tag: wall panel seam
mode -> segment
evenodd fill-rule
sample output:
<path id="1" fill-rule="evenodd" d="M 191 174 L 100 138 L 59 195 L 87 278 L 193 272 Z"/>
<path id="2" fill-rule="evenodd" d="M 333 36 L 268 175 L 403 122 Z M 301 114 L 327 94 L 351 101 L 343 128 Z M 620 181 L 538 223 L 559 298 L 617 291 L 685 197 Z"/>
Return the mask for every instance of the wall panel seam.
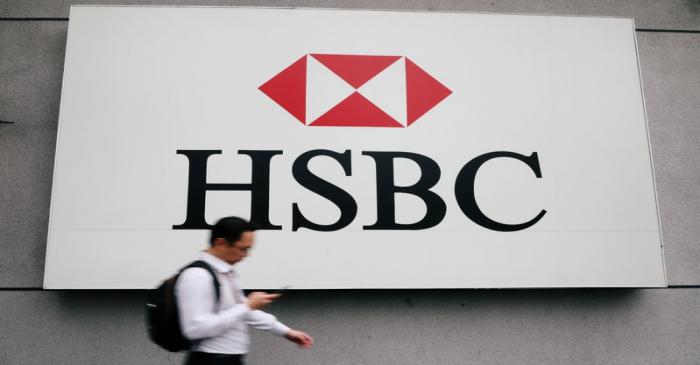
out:
<path id="1" fill-rule="evenodd" d="M 67 21 L 70 19 L 66 17 L 0 17 L 0 21 L 13 21 L 17 22 L 22 21 Z M 638 32 L 645 32 L 668 33 L 679 33 L 700 34 L 700 30 L 682 29 L 676 29 L 636 28 L 635 30 Z"/>

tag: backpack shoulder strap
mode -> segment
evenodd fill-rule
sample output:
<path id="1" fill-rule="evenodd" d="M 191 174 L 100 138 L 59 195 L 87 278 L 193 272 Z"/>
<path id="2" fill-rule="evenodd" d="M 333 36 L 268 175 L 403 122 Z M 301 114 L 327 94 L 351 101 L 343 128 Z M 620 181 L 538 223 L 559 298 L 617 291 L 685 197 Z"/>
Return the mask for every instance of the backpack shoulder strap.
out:
<path id="1" fill-rule="evenodd" d="M 213 269 L 209 264 L 202 260 L 197 260 L 184 267 L 180 272 L 184 271 L 185 269 L 192 268 L 202 268 L 208 271 L 213 278 L 217 307 L 217 313 L 218 311 L 220 296 L 220 283 L 216 274 Z"/>

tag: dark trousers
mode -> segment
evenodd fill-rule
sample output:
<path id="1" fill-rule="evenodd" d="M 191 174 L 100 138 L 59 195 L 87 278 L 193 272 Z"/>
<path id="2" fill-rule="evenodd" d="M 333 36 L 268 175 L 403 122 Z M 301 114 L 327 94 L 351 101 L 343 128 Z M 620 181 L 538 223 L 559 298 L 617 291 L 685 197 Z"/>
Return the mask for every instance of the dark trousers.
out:
<path id="1" fill-rule="evenodd" d="M 222 354 L 199 352 L 190 352 L 186 358 L 185 365 L 244 365 L 244 355 Z"/>

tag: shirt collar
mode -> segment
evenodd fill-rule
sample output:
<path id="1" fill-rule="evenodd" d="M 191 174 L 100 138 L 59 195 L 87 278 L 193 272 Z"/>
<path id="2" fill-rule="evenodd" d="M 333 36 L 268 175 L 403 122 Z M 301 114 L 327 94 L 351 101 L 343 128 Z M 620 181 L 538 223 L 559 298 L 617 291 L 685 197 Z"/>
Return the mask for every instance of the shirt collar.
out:
<path id="1" fill-rule="evenodd" d="M 199 255 L 199 259 L 206 262 L 219 272 L 224 274 L 232 271 L 232 265 L 231 265 L 217 257 L 205 251 L 201 251 Z"/>

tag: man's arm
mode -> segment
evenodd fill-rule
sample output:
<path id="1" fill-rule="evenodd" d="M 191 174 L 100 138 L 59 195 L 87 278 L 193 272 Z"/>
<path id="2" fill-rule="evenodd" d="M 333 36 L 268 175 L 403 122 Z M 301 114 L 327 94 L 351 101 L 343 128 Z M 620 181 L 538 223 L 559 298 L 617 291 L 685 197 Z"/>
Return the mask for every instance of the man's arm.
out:
<path id="1" fill-rule="evenodd" d="M 295 343 L 303 348 L 311 348 L 313 344 L 313 340 L 311 336 L 303 332 L 292 329 L 278 321 L 275 316 L 260 310 L 252 310 L 247 316 L 247 323 L 255 328 L 268 331 L 276 335 L 285 337 L 288 340 Z"/>
<path id="2" fill-rule="evenodd" d="M 265 312 L 261 310 L 251 310 L 246 318 L 248 324 L 257 329 L 268 331 L 279 336 L 283 336 L 291 329 L 285 325 L 277 320 L 275 316 Z"/>
<path id="3" fill-rule="evenodd" d="M 201 268 L 190 268 L 183 271 L 177 281 L 175 290 L 178 303 L 181 328 L 184 336 L 189 339 L 201 339 L 220 335 L 232 327 L 237 322 L 245 319 L 251 311 L 250 307 L 244 303 L 236 304 L 231 308 L 215 313 L 216 299 L 212 275 L 205 269 Z"/>

